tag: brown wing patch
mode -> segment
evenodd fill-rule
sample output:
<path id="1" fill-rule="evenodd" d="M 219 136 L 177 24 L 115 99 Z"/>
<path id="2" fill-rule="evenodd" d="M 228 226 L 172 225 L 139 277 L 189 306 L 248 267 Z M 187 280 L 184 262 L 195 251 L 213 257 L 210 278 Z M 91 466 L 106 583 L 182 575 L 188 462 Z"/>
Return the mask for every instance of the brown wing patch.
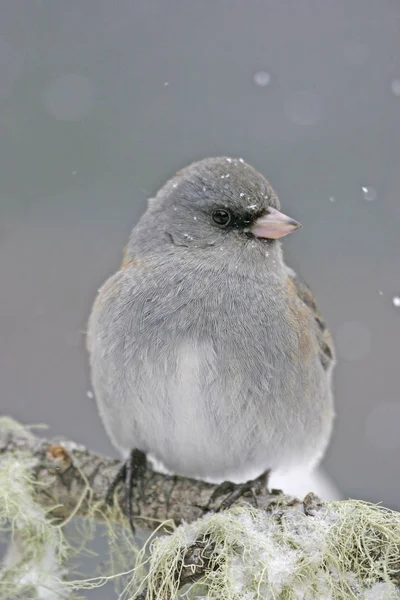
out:
<path id="1" fill-rule="evenodd" d="M 312 352 L 313 346 L 311 335 L 308 324 L 309 324 L 309 309 L 302 303 L 289 301 L 288 306 L 288 318 L 292 325 L 293 331 L 297 332 L 298 336 L 298 347 L 296 350 L 296 356 L 304 361 L 310 354 Z M 287 283 L 288 297 L 293 299 L 297 297 L 297 290 L 292 280 L 288 278 Z"/>
<path id="2" fill-rule="evenodd" d="M 137 265 L 139 261 L 139 260 L 131 256 L 128 252 L 128 248 L 129 244 L 126 244 L 123 251 L 123 258 L 120 267 L 121 270 L 125 269 L 131 266 Z"/>
<path id="3" fill-rule="evenodd" d="M 311 312 L 318 327 L 317 336 L 320 348 L 320 357 L 321 363 L 324 369 L 327 370 L 334 360 L 334 350 L 332 338 L 320 313 L 313 295 L 307 283 L 294 273 L 290 278 L 291 283 L 294 285 L 297 295 L 304 304 Z"/>

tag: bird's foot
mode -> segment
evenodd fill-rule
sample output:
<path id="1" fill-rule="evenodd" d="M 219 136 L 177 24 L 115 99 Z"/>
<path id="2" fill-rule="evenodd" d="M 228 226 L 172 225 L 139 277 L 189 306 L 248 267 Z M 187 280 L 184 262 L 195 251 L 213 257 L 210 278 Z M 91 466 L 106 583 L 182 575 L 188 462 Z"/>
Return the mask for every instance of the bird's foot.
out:
<path id="1" fill-rule="evenodd" d="M 135 532 L 135 527 L 133 523 L 133 490 L 135 486 L 138 490 L 139 496 L 142 501 L 145 499 L 143 484 L 143 477 L 146 471 L 146 455 L 141 451 L 137 449 L 133 449 L 130 454 L 129 458 L 122 464 L 108 488 L 106 493 L 105 504 L 112 504 L 115 490 L 121 482 L 124 487 L 124 514 L 128 517 L 130 526 L 134 534 Z"/>
<path id="2" fill-rule="evenodd" d="M 249 494 L 253 499 L 256 508 L 258 505 L 257 496 L 267 491 L 267 488 L 270 470 L 267 470 L 255 479 L 241 484 L 236 484 L 229 481 L 225 481 L 218 485 L 209 499 L 207 507 L 210 508 L 220 496 L 225 495 L 225 498 L 220 503 L 215 512 L 230 508 L 238 499 Z"/>

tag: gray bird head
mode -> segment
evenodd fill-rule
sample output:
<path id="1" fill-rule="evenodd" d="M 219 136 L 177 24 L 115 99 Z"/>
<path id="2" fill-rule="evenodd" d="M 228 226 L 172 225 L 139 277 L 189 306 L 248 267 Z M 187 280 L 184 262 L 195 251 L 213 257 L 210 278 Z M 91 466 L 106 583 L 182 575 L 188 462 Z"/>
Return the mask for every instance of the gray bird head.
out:
<path id="1" fill-rule="evenodd" d="M 208 251 L 225 250 L 223 254 L 233 256 L 239 252 L 245 258 L 243 250 L 261 251 L 265 258 L 267 251 L 280 256 L 278 239 L 299 228 L 300 224 L 279 211 L 280 207 L 278 198 L 267 180 L 252 167 L 240 159 L 219 157 L 206 159 L 190 165 L 178 173 L 161 188 L 156 197 L 149 200 L 149 208 L 135 229 L 131 240 L 139 249 L 153 251 L 157 249 L 165 251 L 167 245 L 190 249 L 192 253 Z"/>

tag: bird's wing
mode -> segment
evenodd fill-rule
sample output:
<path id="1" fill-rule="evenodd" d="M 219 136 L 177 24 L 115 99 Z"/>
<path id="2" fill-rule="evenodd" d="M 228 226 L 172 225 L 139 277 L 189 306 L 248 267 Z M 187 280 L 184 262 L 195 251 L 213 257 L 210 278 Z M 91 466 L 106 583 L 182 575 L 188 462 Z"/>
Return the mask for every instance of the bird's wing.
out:
<path id="1" fill-rule="evenodd" d="M 317 325 L 317 337 L 320 348 L 320 354 L 321 362 L 325 370 L 328 370 L 335 361 L 334 347 L 332 338 L 320 313 L 311 290 L 305 281 L 293 271 L 291 271 L 289 277 L 295 286 L 298 296 L 311 312 Z"/>

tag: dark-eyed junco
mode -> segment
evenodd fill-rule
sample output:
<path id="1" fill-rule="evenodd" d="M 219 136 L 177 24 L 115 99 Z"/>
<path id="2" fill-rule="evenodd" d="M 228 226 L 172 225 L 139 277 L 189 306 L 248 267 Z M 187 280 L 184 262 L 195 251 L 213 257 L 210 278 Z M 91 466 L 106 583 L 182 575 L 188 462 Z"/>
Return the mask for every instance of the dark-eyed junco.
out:
<path id="1" fill-rule="evenodd" d="M 101 417 L 113 444 L 126 456 L 135 448 L 149 457 L 157 469 L 218 482 L 225 480 L 244 481 L 260 475 L 263 471 L 316 465 L 322 456 L 329 440 L 334 415 L 331 382 L 334 354 L 331 337 L 319 313 L 310 289 L 284 262 L 279 238 L 299 228 L 299 223 L 280 212 L 279 200 L 267 180 L 241 159 L 222 157 L 202 160 L 187 167 L 166 183 L 149 203 L 148 209 L 133 230 L 120 269 L 101 287 L 90 317 L 88 335 L 92 381 Z"/>

